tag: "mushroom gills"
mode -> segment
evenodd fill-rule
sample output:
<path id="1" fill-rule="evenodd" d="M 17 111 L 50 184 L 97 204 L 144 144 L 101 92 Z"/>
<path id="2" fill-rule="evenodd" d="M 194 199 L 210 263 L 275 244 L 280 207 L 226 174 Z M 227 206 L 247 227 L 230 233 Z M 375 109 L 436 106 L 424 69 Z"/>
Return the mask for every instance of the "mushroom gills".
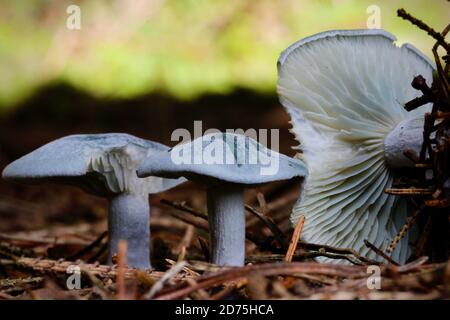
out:
<path id="1" fill-rule="evenodd" d="M 383 30 L 363 30 L 334 30 L 317 34 L 299 41 L 289 47 L 282 53 L 278 62 L 278 80 L 277 89 L 281 102 L 291 117 L 292 129 L 310 173 L 303 190 L 291 214 L 291 222 L 295 225 L 302 214 L 306 219 L 302 234 L 303 241 L 345 248 L 352 248 L 361 254 L 373 259 L 385 261 L 364 245 L 364 240 L 368 240 L 382 250 L 386 249 L 399 232 L 412 212 L 405 199 L 384 193 L 385 188 L 390 188 L 398 173 L 397 167 L 410 167 L 414 164 L 402 153 L 407 149 L 418 152 L 422 143 L 424 114 L 431 109 L 431 104 L 407 113 L 402 104 L 422 94 L 410 86 L 412 79 L 420 74 L 431 84 L 434 66 L 432 62 L 411 45 L 405 44 L 398 46 L 393 35 Z M 391 257 L 400 263 L 404 263 L 410 255 L 417 233 L 412 229 L 399 242 Z M 342 261 L 321 258 L 323 262 L 346 263 Z"/>

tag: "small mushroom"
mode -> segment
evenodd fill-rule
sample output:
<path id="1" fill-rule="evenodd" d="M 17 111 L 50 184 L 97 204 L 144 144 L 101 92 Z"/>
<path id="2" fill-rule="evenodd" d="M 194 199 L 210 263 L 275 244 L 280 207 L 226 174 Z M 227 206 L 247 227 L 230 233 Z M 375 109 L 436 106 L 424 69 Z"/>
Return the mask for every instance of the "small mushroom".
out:
<path id="1" fill-rule="evenodd" d="M 155 152 L 168 150 L 167 146 L 135 137 L 131 135 L 119 133 L 101 134 L 73 135 L 58 139 L 43 146 L 13 162 L 4 169 L 2 178 L 18 182 L 34 184 L 50 182 L 77 186 L 92 194 L 109 199 L 109 255 L 108 260 L 111 264 L 112 255 L 116 253 L 119 240 L 126 240 L 128 244 L 128 266 L 138 268 L 151 268 L 150 259 L 149 241 L 150 237 L 149 222 L 150 217 L 148 195 L 169 189 L 185 181 L 184 179 L 177 180 L 154 177 L 139 179 L 136 175 L 136 168 L 145 157 L 150 163 Z"/>
<path id="2" fill-rule="evenodd" d="M 393 35 L 382 30 L 336 30 L 317 34 L 302 40 L 288 47 L 281 55 L 278 62 L 278 92 L 281 102 L 291 117 L 293 127 L 292 131 L 298 140 L 310 173 L 305 183 L 305 189 L 292 212 L 291 220 L 294 225 L 302 213 L 307 219 L 301 235 L 306 241 L 340 247 L 351 248 L 373 259 L 383 260 L 363 244 L 365 239 L 385 251 L 405 222 L 410 212 L 406 200 L 384 193 L 385 189 L 391 187 L 397 172 L 396 168 L 414 165 L 403 153 L 408 149 L 418 152 L 421 148 L 424 113 L 430 110 L 430 105 L 408 112 L 402 107 L 405 103 L 422 94 L 409 85 L 415 76 L 422 75 L 430 85 L 434 67 L 430 60 L 409 44 L 397 46 Z M 402 263 L 412 254 L 409 241 L 415 239 L 416 233 L 411 229 L 409 236 L 402 239 L 391 257 Z"/>
<path id="3" fill-rule="evenodd" d="M 245 256 L 245 220 L 243 194 L 244 188 L 251 188 L 270 182 L 306 176 L 307 171 L 302 161 L 288 157 L 266 148 L 254 140 L 246 136 L 229 133 L 214 133 L 196 139 L 188 143 L 178 145 L 168 152 L 162 152 L 153 156 L 157 161 L 147 158 L 140 166 L 137 173 L 139 177 L 145 177 L 150 175 L 170 178 L 183 177 L 206 186 L 207 190 L 207 202 L 210 231 L 210 241 L 211 261 L 218 265 L 240 266 L 244 264 Z"/>

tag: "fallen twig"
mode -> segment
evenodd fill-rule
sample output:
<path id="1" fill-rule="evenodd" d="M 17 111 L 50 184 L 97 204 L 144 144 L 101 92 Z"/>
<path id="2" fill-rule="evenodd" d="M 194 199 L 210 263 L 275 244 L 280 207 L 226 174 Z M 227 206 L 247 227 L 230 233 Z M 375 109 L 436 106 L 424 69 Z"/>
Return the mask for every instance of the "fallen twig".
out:
<path id="1" fill-rule="evenodd" d="M 394 265 L 398 265 L 396 266 L 400 265 L 380 249 L 376 247 L 376 246 L 365 239 L 364 242 L 367 247 L 373 251 L 378 255 L 382 257 L 389 262 Z"/>
<path id="2" fill-rule="evenodd" d="M 76 253 L 71 256 L 66 259 L 68 260 L 75 260 L 83 256 L 94 248 L 101 243 L 104 238 L 107 237 L 108 233 L 108 231 L 104 231 L 99 235 L 97 239 L 96 239 L 88 245 Z"/>
<path id="3" fill-rule="evenodd" d="M 117 275 L 117 268 L 114 266 L 92 264 L 88 264 L 80 262 L 64 261 L 60 261 L 45 259 L 21 257 L 16 260 L 6 259 L 0 259 L 0 265 L 7 267 L 12 266 L 23 269 L 28 269 L 45 274 L 50 273 L 58 273 L 67 275 L 68 268 L 75 265 L 79 267 L 81 272 L 90 272 L 91 274 L 103 279 L 114 279 Z M 159 271 L 147 271 L 148 277 L 158 280 L 165 274 Z M 134 273 L 137 269 L 127 268 L 124 271 L 125 278 L 134 278 Z"/>
<path id="4" fill-rule="evenodd" d="M 292 235 L 291 241 L 285 257 L 285 261 L 290 262 L 291 262 L 299 241 L 301 233 L 305 220 L 305 219 L 304 215 L 301 215 L 299 219 Z"/>
<path id="5" fill-rule="evenodd" d="M 152 299 L 157 292 L 161 290 L 164 286 L 166 282 L 167 282 L 174 277 L 184 269 L 187 264 L 185 261 L 181 261 L 172 266 L 151 288 L 149 292 L 143 295 L 143 299 Z"/>
<path id="6" fill-rule="evenodd" d="M 127 242 L 124 240 L 120 240 L 118 244 L 118 251 L 117 255 L 118 259 L 118 265 L 116 277 L 116 296 L 118 300 L 123 300 L 127 297 L 125 285 L 125 274 L 127 267 Z"/>
<path id="7" fill-rule="evenodd" d="M 403 196 L 425 196 L 432 195 L 434 191 L 433 189 L 425 188 L 405 188 L 401 189 L 399 188 L 387 188 L 386 187 L 385 192 L 392 195 Z"/>
<path id="8" fill-rule="evenodd" d="M 43 282 L 43 278 L 41 277 L 25 277 L 27 278 L 7 279 L 0 279 L 0 290 L 5 290 L 3 289 L 18 286 L 22 286 L 39 284 Z"/>
<path id="9" fill-rule="evenodd" d="M 432 28 L 419 19 L 416 18 L 411 15 L 404 9 L 398 9 L 397 14 L 402 18 L 409 21 L 421 29 L 425 31 L 436 40 L 439 44 L 440 45 L 448 51 L 450 51 L 450 47 L 443 36 Z"/>
<path id="10" fill-rule="evenodd" d="M 408 217 L 406 222 L 392 241 L 388 248 L 387 249 L 387 254 L 391 254 L 395 249 L 400 240 L 406 235 L 406 233 L 411 227 L 415 222 L 417 218 L 422 211 L 422 209 L 421 209 L 414 211 L 414 214 Z"/>
<path id="11" fill-rule="evenodd" d="M 208 222 L 203 219 L 197 218 L 194 217 L 189 215 L 180 213 L 175 211 L 169 213 L 176 218 L 199 229 L 207 231 L 209 230 Z"/>
<path id="12" fill-rule="evenodd" d="M 247 204 L 246 203 L 245 208 L 247 210 L 258 218 L 270 229 L 274 236 L 279 242 L 281 245 L 286 246 L 287 240 L 286 241 L 286 237 L 284 234 L 273 221 L 273 220 L 257 210 L 251 206 Z"/>
<path id="13" fill-rule="evenodd" d="M 179 299 L 197 290 L 210 288 L 230 281 L 236 281 L 246 277 L 258 275 L 265 276 L 287 275 L 306 274 L 331 275 L 339 277 L 345 277 L 354 278 L 367 276 L 365 268 L 357 266 L 331 265 L 327 264 L 293 262 L 289 263 L 272 263 L 257 265 L 248 265 L 243 267 L 227 269 L 216 273 L 201 277 L 196 280 L 197 284 L 192 286 L 182 283 L 166 290 L 162 291 L 160 295 L 155 299 Z"/>
<path id="14" fill-rule="evenodd" d="M 178 202 L 172 201 L 165 199 L 161 199 L 160 202 L 161 203 L 168 205 L 176 209 L 190 213 L 195 216 L 198 217 L 203 218 L 207 220 L 208 218 L 207 214 L 196 210 L 190 207 L 184 202 Z"/>

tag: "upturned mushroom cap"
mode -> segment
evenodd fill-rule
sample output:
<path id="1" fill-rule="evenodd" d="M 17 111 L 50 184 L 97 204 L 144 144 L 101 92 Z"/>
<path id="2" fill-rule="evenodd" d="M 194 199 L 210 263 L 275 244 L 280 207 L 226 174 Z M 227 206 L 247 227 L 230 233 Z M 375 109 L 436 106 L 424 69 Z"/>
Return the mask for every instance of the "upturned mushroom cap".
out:
<path id="1" fill-rule="evenodd" d="M 422 117 L 430 106 L 423 107 L 411 112 L 404 111 L 403 104 L 421 94 L 409 85 L 414 77 L 421 74 L 430 85 L 432 81 L 433 63 L 411 45 L 405 44 L 400 47 L 394 44 L 395 36 L 382 30 L 338 30 L 321 33 L 302 40 L 292 45 L 282 53 L 278 62 L 278 91 L 281 102 L 291 116 L 292 130 L 300 144 L 310 175 L 305 183 L 305 188 L 291 215 L 291 221 L 295 224 L 301 214 L 305 215 L 306 221 L 302 234 L 306 241 L 341 247 L 350 247 L 374 259 L 381 259 L 363 245 L 365 238 L 384 251 L 405 222 L 408 214 L 407 201 L 383 192 L 392 185 L 395 173 L 385 161 L 385 138 L 401 121 Z M 403 263 L 411 253 L 407 236 L 398 245 L 391 257 Z"/>
<path id="2" fill-rule="evenodd" d="M 153 160 L 147 159 L 140 166 L 137 173 L 138 177 L 145 177 L 150 175 L 170 178 L 185 177 L 190 180 L 205 184 L 231 183 L 246 186 L 253 186 L 270 182 L 290 179 L 296 177 L 305 177 L 308 173 L 304 164 L 301 160 L 288 157 L 273 150 L 268 149 L 261 144 L 246 136 L 230 133 L 215 133 L 205 135 L 187 143 L 178 145 L 170 150 L 153 155 Z"/>
<path id="3" fill-rule="evenodd" d="M 78 186 L 91 193 L 101 196 L 107 196 L 126 192 L 130 193 L 149 194 L 160 192 L 171 188 L 184 181 L 154 177 L 143 179 L 137 178 L 135 171 L 139 163 L 145 158 L 151 159 L 152 155 L 157 152 L 168 150 L 168 147 L 158 143 L 141 139 L 131 135 L 119 133 L 110 133 L 106 134 L 96 134 L 74 135 L 64 137 L 49 143 L 18 159 L 7 166 L 1 175 L 4 179 L 27 183 L 55 182 Z"/>

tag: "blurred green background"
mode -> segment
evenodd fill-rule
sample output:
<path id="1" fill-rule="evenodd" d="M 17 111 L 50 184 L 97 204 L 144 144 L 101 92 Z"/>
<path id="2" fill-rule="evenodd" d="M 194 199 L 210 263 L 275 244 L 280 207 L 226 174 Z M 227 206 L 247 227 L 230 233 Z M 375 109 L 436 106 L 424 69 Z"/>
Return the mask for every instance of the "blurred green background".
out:
<path id="1" fill-rule="evenodd" d="M 381 10 L 381 27 L 397 35 L 399 42 L 410 42 L 430 56 L 432 41 L 426 34 L 396 16 L 396 9 L 402 7 L 431 25 L 437 30 L 442 30 L 449 20 L 450 2 L 443 0 L 368 1 L 364 0 L 153 0 L 95 0 L 75 1 L 53 0 L 0 0 L 0 111 L 5 111 L 29 96 L 42 85 L 57 82 L 64 82 L 98 97 L 125 98 L 156 91 L 164 92 L 179 99 L 191 99 L 206 93 L 227 93 L 238 87 L 263 92 L 274 92 L 276 80 L 276 60 L 282 50 L 298 39 L 324 30 L 344 28 L 365 28 L 369 15 L 366 11 L 369 5 L 378 5 Z M 70 30 L 66 29 L 67 8 L 72 3 L 81 7 L 81 30 Z"/>

